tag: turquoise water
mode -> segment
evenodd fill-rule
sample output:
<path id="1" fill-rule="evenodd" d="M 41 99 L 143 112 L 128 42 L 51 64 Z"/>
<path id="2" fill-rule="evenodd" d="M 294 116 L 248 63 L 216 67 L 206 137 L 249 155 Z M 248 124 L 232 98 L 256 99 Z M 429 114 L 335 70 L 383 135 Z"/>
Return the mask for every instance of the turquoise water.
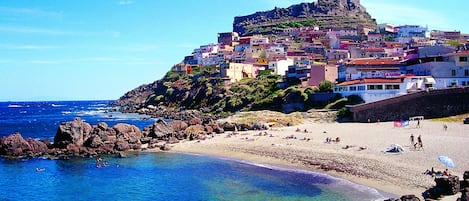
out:
<path id="1" fill-rule="evenodd" d="M 346 180 L 337 179 L 324 174 L 278 167 L 272 167 L 244 162 L 198 155 L 163 153 L 130 154 L 128 158 L 105 157 L 110 166 L 96 169 L 94 159 L 50 160 L 45 159 L 15 160 L 0 158 L 0 201 L 27 200 L 158 200 L 172 201 L 176 200 L 191 201 L 220 200 L 276 200 L 280 201 L 285 200 L 383 200 L 384 196 L 374 189 L 354 184 Z M 64 101 L 60 102 L 0 102 L 0 137 L 18 131 L 25 137 L 52 140 L 61 121 L 70 121 L 77 116 L 93 125 L 103 121 L 111 126 L 117 123 L 128 123 L 135 124 L 141 129 L 145 126 L 152 124 L 154 120 L 133 114 L 124 114 L 108 110 L 113 108 L 108 106 L 109 101 Z M 36 172 L 35 168 L 44 168 L 44 171 Z"/>
<path id="2" fill-rule="evenodd" d="M 35 159 L 23 161 L 17 160 L 0 159 L 0 200 L 195 200 L 331 200 L 376 200 L 384 198 L 376 190 L 342 180 L 311 172 L 269 167 L 205 156 L 167 153 L 140 153 L 130 154 L 128 158 L 119 158 L 109 157 L 103 158 L 110 164 L 106 167 L 96 168 L 94 159 L 51 160 L 43 159 Z M 44 168 L 44 171 L 36 172 L 35 168 Z"/>

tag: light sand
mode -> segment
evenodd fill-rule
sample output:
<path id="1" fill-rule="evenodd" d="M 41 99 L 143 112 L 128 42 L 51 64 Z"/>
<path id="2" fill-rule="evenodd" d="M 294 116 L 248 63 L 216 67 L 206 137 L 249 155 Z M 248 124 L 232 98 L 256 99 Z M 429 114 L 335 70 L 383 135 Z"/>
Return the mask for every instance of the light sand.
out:
<path id="1" fill-rule="evenodd" d="M 450 173 L 461 178 L 464 171 L 469 169 L 469 162 L 466 155 L 469 142 L 469 126 L 461 123 L 446 123 L 448 127 L 447 131 L 442 130 L 445 123 L 425 120 L 420 123 L 420 128 L 416 128 L 416 122 L 407 127 L 394 128 L 393 122 L 369 123 L 314 123 L 305 119 L 305 123 L 298 126 L 275 129 L 267 131 L 268 135 L 272 133 L 273 137 L 265 136 L 256 136 L 260 131 L 239 132 L 236 136 L 227 137 L 230 132 L 216 136 L 212 139 L 203 140 L 199 142 L 193 141 L 182 142 L 173 146 L 172 151 L 176 152 L 197 153 L 247 160 L 258 163 L 284 165 L 310 170 L 323 171 L 328 167 L 337 170 L 331 170 L 326 173 L 343 178 L 396 195 L 413 194 L 420 196 L 428 188 L 433 186 L 434 182 L 432 176 L 422 174 L 426 169 L 445 170 L 445 166 L 439 162 L 438 156 L 445 155 L 454 160 L 456 167 L 450 168 Z M 414 134 L 416 142 L 418 134 L 422 136 L 424 150 L 413 150 L 410 145 L 409 134 Z M 402 145 L 406 151 L 401 154 L 386 154 L 382 153 L 393 143 Z M 327 137 L 342 139 L 339 143 L 324 143 Z M 294 135 L 297 139 L 284 139 L 290 135 Z M 352 145 L 351 149 L 343 149 L 347 145 Z M 295 132 L 298 127 L 303 132 Z M 308 129 L 309 133 L 303 133 L 304 129 Z M 367 148 L 360 151 L 359 146 Z M 455 200 L 454 196 L 450 199 Z"/>

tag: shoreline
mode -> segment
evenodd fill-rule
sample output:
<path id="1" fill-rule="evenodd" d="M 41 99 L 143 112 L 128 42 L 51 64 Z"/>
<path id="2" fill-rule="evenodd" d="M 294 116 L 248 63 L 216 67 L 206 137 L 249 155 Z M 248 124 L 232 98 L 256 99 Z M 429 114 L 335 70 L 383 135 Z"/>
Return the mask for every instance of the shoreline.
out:
<path id="1" fill-rule="evenodd" d="M 469 138 L 464 135 L 465 126 L 461 123 L 446 123 L 423 120 L 419 129 L 414 125 L 402 128 L 393 128 L 393 122 L 371 123 L 324 123 L 306 122 L 297 126 L 277 128 L 267 131 L 267 136 L 259 135 L 259 131 L 244 131 L 227 138 L 229 133 L 217 135 L 213 138 L 199 141 L 184 141 L 173 145 L 171 152 L 199 154 L 252 162 L 252 163 L 288 167 L 322 173 L 347 180 L 358 184 L 370 187 L 391 195 L 401 196 L 407 194 L 413 194 L 421 198 L 423 192 L 434 185 L 433 177 L 423 174 L 424 171 L 433 167 L 437 170 L 444 170 L 444 166 L 437 160 L 438 154 L 447 154 L 455 161 L 456 167 L 450 169 L 451 173 L 461 178 L 464 171 L 469 168 L 469 162 L 464 160 L 464 154 L 460 152 L 465 146 L 463 142 Z M 412 132 L 415 136 L 422 135 L 425 150 L 416 151 L 409 150 L 410 146 L 409 137 Z M 381 152 L 394 143 L 401 144 L 407 150 L 402 154 L 392 155 Z M 326 137 L 340 137 L 340 143 L 323 143 Z M 453 200 L 458 196 L 445 196 L 442 200 Z M 295 132 L 298 127 L 302 131 L 307 128 L 308 133 Z M 448 131 L 443 131 L 443 124 L 448 124 Z M 292 135 L 297 138 L 286 139 Z M 367 147 L 360 151 L 360 146 Z M 344 149 L 349 144 L 350 148 Z"/>

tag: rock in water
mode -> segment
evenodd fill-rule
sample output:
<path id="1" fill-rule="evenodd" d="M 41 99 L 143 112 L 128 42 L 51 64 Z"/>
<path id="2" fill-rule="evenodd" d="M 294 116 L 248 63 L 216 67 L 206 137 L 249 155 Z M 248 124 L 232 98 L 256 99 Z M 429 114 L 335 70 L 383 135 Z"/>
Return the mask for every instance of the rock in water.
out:
<path id="1" fill-rule="evenodd" d="M 87 123 L 83 121 L 79 118 L 75 118 L 74 121 L 70 122 L 64 122 L 60 125 L 54 138 L 54 146 L 58 148 L 66 148 L 68 144 L 73 144 L 79 147 L 81 147 L 83 144 L 85 140 L 89 135 L 91 131 L 92 127 Z"/>
<path id="2" fill-rule="evenodd" d="M 31 147 L 25 139 L 18 133 L 16 133 L 2 138 L 0 144 L 0 154 L 3 155 L 19 156 L 24 154 L 27 151 L 31 151 L 32 149 Z"/>

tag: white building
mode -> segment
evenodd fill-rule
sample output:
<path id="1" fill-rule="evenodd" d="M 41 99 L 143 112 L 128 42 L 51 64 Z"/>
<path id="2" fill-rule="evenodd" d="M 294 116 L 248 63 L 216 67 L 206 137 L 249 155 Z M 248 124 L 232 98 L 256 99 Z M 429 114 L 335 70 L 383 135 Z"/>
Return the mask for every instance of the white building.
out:
<path id="1" fill-rule="evenodd" d="M 288 71 L 288 67 L 294 64 L 294 63 L 293 59 L 287 58 L 285 60 L 271 61 L 269 63 L 269 69 L 273 71 L 274 74 L 276 74 L 280 75 L 285 76 L 287 71 Z"/>
<path id="2" fill-rule="evenodd" d="M 397 96 L 419 91 L 425 90 L 429 90 L 434 88 L 435 80 L 430 76 L 399 76 L 401 77 L 387 78 L 367 78 L 358 80 L 354 80 L 343 82 L 339 84 L 334 87 L 334 92 L 339 93 L 344 97 L 352 95 L 357 95 L 361 97 L 366 103 L 373 102 L 390 98 Z"/>

